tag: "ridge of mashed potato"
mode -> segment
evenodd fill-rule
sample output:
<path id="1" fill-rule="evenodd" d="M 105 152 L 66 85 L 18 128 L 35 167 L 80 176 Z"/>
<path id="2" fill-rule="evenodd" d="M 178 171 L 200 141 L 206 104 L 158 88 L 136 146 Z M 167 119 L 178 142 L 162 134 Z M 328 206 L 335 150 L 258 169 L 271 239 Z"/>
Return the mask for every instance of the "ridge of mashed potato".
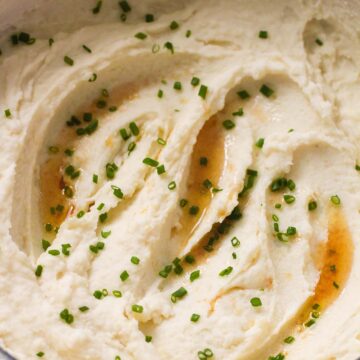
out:
<path id="1" fill-rule="evenodd" d="M 0 345 L 17 359 L 187 359 L 275 359 L 355 360 L 360 353 L 360 305 L 358 298 L 360 283 L 359 213 L 360 205 L 359 143 L 360 133 L 360 1 L 247 1 L 237 0 L 215 1 L 63 1 L 0 2 L 0 83 L 0 223 Z"/>

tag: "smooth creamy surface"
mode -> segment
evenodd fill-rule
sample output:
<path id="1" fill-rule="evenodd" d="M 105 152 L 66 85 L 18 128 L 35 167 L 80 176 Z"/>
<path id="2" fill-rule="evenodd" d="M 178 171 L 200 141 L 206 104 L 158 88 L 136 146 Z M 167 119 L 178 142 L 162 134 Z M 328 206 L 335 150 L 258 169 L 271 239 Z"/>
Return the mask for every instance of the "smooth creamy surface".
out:
<path id="1" fill-rule="evenodd" d="M 355 168 L 360 158 L 360 2 L 356 0 L 199 1 L 103 1 L 98 13 L 92 13 L 97 1 L 1 1 L 0 5 L 0 111 L 0 345 L 18 359 L 155 359 L 280 360 L 284 359 L 355 360 L 360 354 L 360 172 Z M 10 35 L 27 32 L 36 42 L 11 44 Z M 145 14 L 154 14 L 154 22 L 145 21 Z M 192 314 L 201 315 L 197 322 L 191 320 Z"/>

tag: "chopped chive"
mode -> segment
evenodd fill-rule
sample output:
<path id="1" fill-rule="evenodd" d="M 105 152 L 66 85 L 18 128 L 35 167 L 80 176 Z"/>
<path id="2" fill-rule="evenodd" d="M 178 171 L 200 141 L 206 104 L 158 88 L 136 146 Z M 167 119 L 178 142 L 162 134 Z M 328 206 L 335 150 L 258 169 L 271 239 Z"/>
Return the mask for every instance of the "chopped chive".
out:
<path id="1" fill-rule="evenodd" d="M 191 264 L 195 263 L 195 257 L 193 255 L 189 254 L 185 256 L 185 262 L 189 264 Z"/>
<path id="2" fill-rule="evenodd" d="M 333 286 L 337 289 L 339 289 L 339 284 L 337 282 L 333 281 Z"/>
<path id="3" fill-rule="evenodd" d="M 104 203 L 100 203 L 97 208 L 97 210 L 101 211 L 103 209 L 105 205 Z"/>
<path id="4" fill-rule="evenodd" d="M 179 26 L 179 25 L 176 21 L 172 21 L 170 24 L 170 26 L 169 26 L 171 30 L 176 30 Z"/>
<path id="5" fill-rule="evenodd" d="M 106 166 L 106 175 L 108 179 L 114 179 L 115 175 L 115 174 L 118 170 L 118 166 L 114 163 L 107 163 Z"/>
<path id="6" fill-rule="evenodd" d="M 174 83 L 173 88 L 176 90 L 180 90 L 182 89 L 182 85 L 181 82 L 177 81 L 175 82 Z"/>
<path id="7" fill-rule="evenodd" d="M 192 215 L 197 215 L 200 209 L 198 206 L 194 205 L 192 205 L 189 209 L 189 214 Z"/>
<path id="8" fill-rule="evenodd" d="M 86 45 L 82 45 L 83 49 L 89 53 L 92 53 L 92 50 L 88 47 Z"/>
<path id="9" fill-rule="evenodd" d="M 192 33 L 191 30 L 187 30 L 185 34 L 186 38 L 189 38 L 190 37 Z"/>
<path id="10" fill-rule="evenodd" d="M 287 187 L 288 182 L 286 178 L 278 178 L 274 180 L 273 180 L 270 186 L 270 190 L 273 192 L 275 192 L 284 189 L 286 187 Z"/>
<path id="11" fill-rule="evenodd" d="M 142 32 L 139 32 L 134 35 L 135 37 L 136 38 L 142 40 L 146 39 L 147 38 L 147 34 L 146 34 Z"/>
<path id="12" fill-rule="evenodd" d="M 157 143 L 160 145 L 165 146 L 167 143 L 165 140 L 159 137 L 157 140 Z"/>
<path id="13" fill-rule="evenodd" d="M 157 171 L 158 175 L 160 175 L 166 172 L 165 167 L 164 165 L 160 165 L 157 167 Z"/>
<path id="14" fill-rule="evenodd" d="M 240 246 L 240 241 L 237 237 L 233 237 L 231 240 L 231 243 L 233 247 L 237 247 Z"/>
<path id="15" fill-rule="evenodd" d="M 53 38 L 49 38 L 48 43 L 50 48 L 53 44 L 54 42 L 54 39 Z"/>
<path id="16" fill-rule="evenodd" d="M 101 235 L 105 240 L 107 238 L 111 235 L 111 231 L 101 231 Z"/>
<path id="17" fill-rule="evenodd" d="M 290 336 L 286 337 L 283 341 L 284 341 L 284 343 L 290 344 L 294 342 L 295 340 L 296 339 L 292 336 Z"/>
<path id="18" fill-rule="evenodd" d="M 111 187 L 113 191 L 113 193 L 117 198 L 122 199 L 124 196 L 122 190 L 118 187 L 114 185 L 111 185 Z"/>
<path id="19" fill-rule="evenodd" d="M 129 125 L 130 130 L 134 136 L 140 135 L 139 134 L 139 129 L 135 122 L 131 122 Z"/>
<path id="20" fill-rule="evenodd" d="M 179 202 L 180 207 L 184 208 L 188 203 L 188 200 L 186 199 L 181 199 Z"/>
<path id="21" fill-rule="evenodd" d="M 207 166 L 208 162 L 208 158 L 206 157 L 200 157 L 199 162 L 200 166 Z"/>
<path id="22" fill-rule="evenodd" d="M 323 41 L 321 39 L 317 38 L 316 39 L 315 41 L 317 45 L 322 46 L 323 46 Z"/>
<path id="23" fill-rule="evenodd" d="M 274 94 L 274 90 L 272 89 L 268 86 L 264 84 L 263 84 L 260 89 L 259 91 L 266 97 L 269 97 L 273 95 Z"/>
<path id="24" fill-rule="evenodd" d="M 120 278 L 123 282 L 126 281 L 129 277 L 129 275 L 127 271 L 125 270 L 120 274 Z"/>
<path id="25" fill-rule="evenodd" d="M 245 90 L 241 90 L 237 92 L 237 93 L 240 98 L 244 100 L 250 98 L 250 94 Z"/>
<path id="26" fill-rule="evenodd" d="M 191 85 L 194 86 L 194 87 L 199 85 L 200 81 L 201 80 L 197 77 L 193 77 L 191 81 Z"/>
<path id="27" fill-rule="evenodd" d="M 171 294 L 171 301 L 174 303 L 178 302 L 176 301 L 183 298 L 188 293 L 186 289 L 184 287 L 180 287 L 180 288 Z"/>
<path id="28" fill-rule="evenodd" d="M 195 270 L 197 271 L 193 271 L 190 275 L 190 281 L 192 282 L 199 278 L 200 276 L 200 270 Z"/>
<path id="29" fill-rule="evenodd" d="M 143 311 L 143 306 L 137 304 L 133 304 L 135 305 L 132 305 L 132 311 L 136 313 L 142 313 Z"/>
<path id="30" fill-rule="evenodd" d="M 152 341 L 152 336 L 146 335 L 145 337 L 145 341 L 148 343 Z"/>
<path id="31" fill-rule="evenodd" d="M 102 1 L 101 0 L 97 2 L 96 6 L 92 9 L 92 13 L 94 14 L 98 14 L 100 12 L 102 4 Z"/>
<path id="32" fill-rule="evenodd" d="M 230 266 L 226 268 L 221 271 L 220 270 L 219 276 L 223 276 L 221 277 L 229 275 L 232 271 L 233 269 L 234 268 Z"/>
<path id="33" fill-rule="evenodd" d="M 170 42 L 166 42 L 164 45 L 165 48 L 169 50 L 173 55 L 174 53 L 174 47 L 172 43 Z"/>
<path id="34" fill-rule="evenodd" d="M 95 82 L 97 78 L 97 74 L 95 73 L 93 73 L 91 77 L 91 78 L 88 79 L 88 82 Z"/>
<path id="35" fill-rule="evenodd" d="M 335 205 L 339 205 L 341 204 L 341 200 L 338 195 L 332 195 L 330 199 L 333 204 Z"/>
<path id="36" fill-rule="evenodd" d="M 145 20 L 148 24 L 149 23 L 154 21 L 154 15 L 152 14 L 146 14 L 145 16 Z"/>
<path id="37" fill-rule="evenodd" d="M 198 94 L 201 98 L 205 99 L 207 94 L 208 88 L 207 86 L 203 85 L 201 85 L 199 90 Z"/>
<path id="38" fill-rule="evenodd" d="M 42 239 L 42 247 L 45 252 L 51 245 L 50 242 L 44 239 Z"/>
<path id="39" fill-rule="evenodd" d="M 235 127 L 235 123 L 232 120 L 228 119 L 226 120 L 224 120 L 222 124 L 223 124 L 223 127 L 227 130 L 233 129 Z"/>
<path id="40" fill-rule="evenodd" d="M 250 302 L 253 307 L 258 307 L 262 306 L 262 302 L 260 298 L 256 297 L 254 297 L 250 299 Z"/>
<path id="41" fill-rule="evenodd" d="M 85 211 L 82 210 L 77 213 L 77 218 L 81 218 L 85 215 Z"/>
<path id="42" fill-rule="evenodd" d="M 37 353 L 36 356 L 41 357 L 42 357 L 46 354 L 45 353 L 41 351 Z"/>
<path id="43" fill-rule="evenodd" d="M 130 12 L 131 11 L 131 7 L 127 1 L 125 0 L 124 1 L 120 1 L 119 4 L 119 5 L 124 13 Z"/>
<path id="44" fill-rule="evenodd" d="M 244 114 L 243 108 L 239 108 L 239 110 L 235 112 L 232 113 L 233 116 L 243 116 Z"/>
<path id="45" fill-rule="evenodd" d="M 128 146 L 128 154 L 130 155 L 131 152 L 135 150 L 136 146 L 136 143 L 134 142 L 130 142 Z"/>
<path id="46" fill-rule="evenodd" d="M 40 277 L 42 275 L 43 267 L 42 265 L 38 265 L 36 268 L 35 273 L 36 277 Z"/>
<path id="47" fill-rule="evenodd" d="M 162 98 L 164 93 L 163 90 L 159 89 L 157 94 L 158 98 Z"/>
<path id="48" fill-rule="evenodd" d="M 103 213 L 99 215 L 99 220 L 102 224 L 103 223 L 107 220 L 108 215 L 107 213 Z"/>
<path id="49" fill-rule="evenodd" d="M 67 65 L 72 66 L 74 65 L 74 60 L 68 56 L 66 56 L 68 55 L 64 56 L 64 61 Z"/>
<path id="50" fill-rule="evenodd" d="M 315 324 L 316 321 L 313 319 L 308 320 L 304 325 L 307 327 L 310 327 Z"/>
<path id="51" fill-rule="evenodd" d="M 143 163 L 146 165 L 153 167 L 157 167 L 159 164 L 159 162 L 158 161 L 148 157 L 144 159 L 143 158 Z"/>
<path id="52" fill-rule="evenodd" d="M 97 184 L 98 182 L 98 175 L 97 174 L 93 174 L 93 175 L 92 179 L 93 183 Z"/>
<path id="53" fill-rule="evenodd" d="M 288 180 L 287 181 L 287 186 L 289 190 L 294 191 L 296 187 L 296 185 L 294 181 L 290 179 Z"/>
<path id="54" fill-rule="evenodd" d="M 61 311 L 59 315 L 62 320 L 63 320 L 68 324 L 69 324 L 73 323 L 74 319 L 74 317 L 69 311 L 66 307 L 65 309 Z"/>
<path id="55" fill-rule="evenodd" d="M 283 196 L 284 200 L 287 204 L 291 204 L 295 202 L 296 198 L 292 195 L 289 195 L 287 194 Z"/>
<path id="56" fill-rule="evenodd" d="M 71 255 L 70 254 L 69 248 L 71 248 L 71 244 L 62 244 L 61 247 L 62 247 L 62 251 L 63 255 L 67 256 Z"/>
<path id="57" fill-rule="evenodd" d="M 194 312 L 191 316 L 190 320 L 193 322 L 197 322 L 200 318 L 200 315 L 195 313 Z"/>
<path id="58" fill-rule="evenodd" d="M 85 312 L 89 310 L 89 307 L 86 306 L 82 306 L 78 308 L 80 310 L 78 311 Z"/>
<path id="59" fill-rule="evenodd" d="M 118 298 L 122 297 L 122 295 L 121 291 L 117 290 L 113 290 L 112 294 L 114 294 L 112 295 Z"/>
<path id="60" fill-rule="evenodd" d="M 53 250 L 49 250 L 48 253 L 49 254 L 53 256 L 57 256 L 60 255 L 60 251 L 55 249 L 51 249 Z"/>
<path id="61" fill-rule="evenodd" d="M 127 131 L 125 128 L 123 128 L 119 130 L 119 133 L 123 140 L 125 141 L 131 137 L 131 136 Z"/>
<path id="62" fill-rule="evenodd" d="M 263 30 L 259 31 L 259 38 L 263 39 L 267 39 L 268 37 L 268 32 Z"/>
<path id="63" fill-rule="evenodd" d="M 6 118 L 10 118 L 12 114 L 11 113 L 10 109 L 5 109 L 4 112 Z"/>
<path id="64" fill-rule="evenodd" d="M 140 259 L 138 257 L 134 256 L 132 256 L 130 260 L 132 264 L 133 263 L 134 265 L 138 265 L 140 263 Z"/>
<path id="65" fill-rule="evenodd" d="M 308 204 L 308 210 L 311 211 L 315 210 L 317 207 L 317 202 L 313 200 L 311 200 Z"/>
<path id="66" fill-rule="evenodd" d="M 95 290 L 93 294 L 94 297 L 99 300 L 103 298 L 104 295 L 102 291 L 100 290 Z"/>
<path id="67" fill-rule="evenodd" d="M 264 140 L 265 142 L 264 138 L 259 138 L 256 143 L 255 146 L 259 148 L 262 148 L 264 144 Z"/>
<path id="68" fill-rule="evenodd" d="M 168 189 L 170 190 L 174 190 L 176 187 L 176 182 L 175 181 L 171 181 L 168 185 Z"/>

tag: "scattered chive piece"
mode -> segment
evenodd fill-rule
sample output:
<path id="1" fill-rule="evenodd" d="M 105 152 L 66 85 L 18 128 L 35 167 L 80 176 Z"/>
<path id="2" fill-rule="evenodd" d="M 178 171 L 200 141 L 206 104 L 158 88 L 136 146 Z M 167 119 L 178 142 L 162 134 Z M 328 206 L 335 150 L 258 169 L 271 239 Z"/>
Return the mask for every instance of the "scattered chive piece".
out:
<path id="1" fill-rule="evenodd" d="M 149 23 L 154 21 L 154 15 L 152 14 L 146 14 L 145 16 L 145 20 L 148 24 Z"/>
<path id="2" fill-rule="evenodd" d="M 136 149 L 136 143 L 134 142 L 130 142 L 128 146 L 128 150 L 129 156 L 131 152 L 134 151 L 135 147 Z"/>
<path id="3" fill-rule="evenodd" d="M 264 144 L 264 140 L 265 142 L 264 138 L 259 138 L 256 143 L 255 146 L 259 148 L 262 148 Z"/>
<path id="4" fill-rule="evenodd" d="M 49 38 L 48 42 L 50 47 L 53 45 L 54 41 L 54 39 L 53 38 Z"/>
<path id="5" fill-rule="evenodd" d="M 152 336 L 146 335 L 145 337 L 145 341 L 148 343 L 152 341 Z"/>
<path id="6" fill-rule="evenodd" d="M 114 179 L 116 171 L 118 170 L 118 166 L 114 163 L 107 163 L 106 166 L 106 175 L 108 179 Z"/>
<path id="7" fill-rule="evenodd" d="M 338 195 L 332 195 L 330 199 L 333 204 L 336 205 L 340 205 L 341 203 L 341 201 Z"/>
<path id="8" fill-rule="evenodd" d="M 45 353 L 41 351 L 36 354 L 38 357 L 42 357 L 46 354 Z"/>
<path id="9" fill-rule="evenodd" d="M 296 339 L 292 336 L 287 336 L 289 337 L 286 337 L 283 341 L 288 344 L 290 344 L 294 342 L 295 340 Z"/>
<path id="10" fill-rule="evenodd" d="M 259 91 L 266 97 L 269 97 L 273 95 L 274 94 L 274 90 L 270 88 L 270 87 L 265 84 L 263 84 L 260 89 Z"/>
<path id="11" fill-rule="evenodd" d="M 50 242 L 44 239 L 42 239 L 42 247 L 45 252 L 51 245 Z"/>
<path id="12" fill-rule="evenodd" d="M 59 315 L 61 319 L 65 321 L 67 324 L 71 324 L 74 320 L 74 316 L 71 314 L 67 308 L 65 308 L 65 309 L 61 311 Z"/>
<path id="13" fill-rule="evenodd" d="M 36 277 L 40 277 L 42 275 L 43 267 L 42 265 L 38 265 L 35 271 L 35 273 Z"/>
<path id="14" fill-rule="evenodd" d="M 337 289 L 339 289 L 339 284 L 338 286 L 337 282 L 333 281 L 333 286 Z"/>
<path id="15" fill-rule="evenodd" d="M 89 310 L 89 307 L 86 306 L 82 306 L 78 308 L 80 310 L 78 311 L 85 312 Z"/>
<path id="16" fill-rule="evenodd" d="M 106 205 L 104 203 L 100 203 L 98 207 L 97 206 L 97 210 L 101 211 L 104 207 Z"/>
<path id="17" fill-rule="evenodd" d="M 129 277 L 129 275 L 127 271 L 125 270 L 120 274 L 120 278 L 123 282 L 126 281 Z"/>
<path id="18" fill-rule="evenodd" d="M 237 247 L 240 246 L 240 241 L 237 237 L 233 237 L 231 240 L 231 243 L 233 247 Z"/>
<path id="19" fill-rule="evenodd" d="M 101 235 L 105 240 L 107 238 L 111 235 L 111 231 L 101 231 Z"/>
<path id="20" fill-rule="evenodd" d="M 169 26 L 171 30 L 174 30 L 178 28 L 179 26 L 179 25 L 176 21 L 172 21 L 170 24 L 170 26 Z"/>
<path id="21" fill-rule="evenodd" d="M 282 205 L 280 203 L 276 203 L 278 204 L 275 204 L 275 208 L 277 209 L 281 209 Z"/>
<path id="22" fill-rule="evenodd" d="M 207 94 L 208 87 L 204 85 L 201 85 L 199 90 L 198 94 L 201 98 L 205 99 Z"/>
<path id="23" fill-rule="evenodd" d="M 61 247 L 62 247 L 62 251 L 63 255 L 67 256 L 71 255 L 70 254 L 69 248 L 71 248 L 71 244 L 62 244 Z"/>
<path id="24" fill-rule="evenodd" d="M 100 290 L 95 290 L 93 294 L 94 297 L 99 300 L 103 298 L 104 295 L 102 291 Z"/>
<path id="25" fill-rule="evenodd" d="M 157 94 L 158 98 L 162 98 L 164 93 L 163 94 L 163 90 L 159 89 Z"/>
<path id="26" fill-rule="evenodd" d="M 124 141 L 125 141 L 130 138 L 131 135 L 129 134 L 128 133 L 126 129 L 124 128 L 123 128 L 119 130 L 120 135 Z"/>
<path id="27" fill-rule="evenodd" d="M 122 297 L 122 295 L 121 291 L 117 290 L 113 290 L 112 294 L 116 297 L 118 298 Z"/>
<path id="28" fill-rule="evenodd" d="M 11 117 L 11 113 L 10 109 L 5 109 L 4 112 L 6 118 L 10 118 Z"/>
<path id="29" fill-rule="evenodd" d="M 111 185 L 111 187 L 113 191 L 113 193 L 117 198 L 122 199 L 124 196 L 122 190 L 118 187 L 114 185 Z"/>
<path id="30" fill-rule="evenodd" d="M 143 306 L 137 304 L 133 304 L 135 305 L 132 305 L 132 311 L 138 313 L 142 313 L 143 311 Z"/>
<path id="31" fill-rule="evenodd" d="M 284 200 L 287 204 L 291 204 L 295 202 L 296 198 L 292 195 L 289 195 L 287 194 L 283 196 Z"/>
<path id="32" fill-rule="evenodd" d="M 179 202 L 180 207 L 184 208 L 188 203 L 188 200 L 186 199 L 181 199 Z"/>
<path id="33" fill-rule="evenodd" d="M 190 320 L 193 322 L 197 322 L 200 318 L 200 315 L 195 313 L 194 312 L 191 316 Z"/>
<path id="34" fill-rule="evenodd" d="M 317 45 L 322 46 L 323 46 L 323 41 L 321 39 L 317 38 L 316 39 L 315 41 Z"/>
<path id="35" fill-rule="evenodd" d="M 193 271 L 190 275 L 190 281 L 192 282 L 199 278 L 200 276 L 200 270 L 195 270 L 197 271 Z"/>
<path id="36" fill-rule="evenodd" d="M 48 253 L 53 256 L 57 256 L 60 255 L 60 251 L 55 249 L 51 249 L 53 250 L 49 250 Z"/>
<path id="37" fill-rule="evenodd" d="M 195 257 L 193 255 L 189 254 L 185 256 L 185 262 L 189 264 L 193 264 L 195 261 Z"/>
<path id="38" fill-rule="evenodd" d="M 242 99 L 244 100 L 250 98 L 250 94 L 245 90 L 239 90 L 241 91 L 237 92 L 238 96 Z"/>
<path id="39" fill-rule="evenodd" d="M 91 78 L 88 79 L 89 82 L 95 82 L 97 78 L 97 74 L 95 73 L 93 73 L 91 77 Z"/>
<path id="40" fill-rule="evenodd" d="M 156 167 L 160 164 L 159 163 L 158 161 L 148 157 L 144 159 L 143 162 L 145 164 L 152 167 Z"/>
<path id="41" fill-rule="evenodd" d="M 170 190 L 174 190 L 176 187 L 176 182 L 175 181 L 171 181 L 168 185 L 168 189 Z"/>
<path id="42" fill-rule="evenodd" d="M 125 0 L 124 1 L 120 1 L 119 4 L 119 5 L 125 14 L 126 13 L 131 11 L 131 7 L 127 1 Z"/>
<path id="43" fill-rule="evenodd" d="M 244 114 L 243 108 L 239 108 L 239 110 L 235 112 L 232 113 L 233 116 L 243 116 Z"/>
<path id="44" fill-rule="evenodd" d="M 131 122 L 129 125 L 130 130 L 134 136 L 140 135 L 139 134 L 139 129 L 136 124 L 135 122 Z"/>
<path id="45" fill-rule="evenodd" d="M 102 0 L 98 1 L 96 5 L 92 10 L 93 14 L 98 14 L 100 12 L 102 4 L 102 1 L 100 1 Z"/>
<path id="46" fill-rule="evenodd" d="M 289 190 L 294 191 L 296 187 L 296 185 L 294 181 L 290 179 L 288 180 L 287 181 L 287 186 Z"/>
<path id="47" fill-rule="evenodd" d="M 89 53 L 92 53 L 92 50 L 88 47 L 86 45 L 82 45 L 83 49 Z"/>
<path id="48" fill-rule="evenodd" d="M 267 39 L 268 37 L 268 32 L 263 30 L 259 31 L 259 38 L 263 39 Z"/>
<path id="49" fill-rule="evenodd" d="M 233 268 L 233 267 L 230 266 L 226 268 L 221 271 L 220 270 L 219 276 L 226 276 L 230 274 L 232 272 Z"/>
<path id="50" fill-rule="evenodd" d="M 130 260 L 132 264 L 133 263 L 134 265 L 138 265 L 140 263 L 140 259 L 138 257 L 134 256 L 132 256 Z"/>
<path id="51" fill-rule="evenodd" d="M 74 60 L 68 56 L 66 56 L 68 55 L 64 56 L 64 61 L 67 65 L 72 66 L 74 65 Z"/>
<path id="52" fill-rule="evenodd" d="M 316 321 L 313 319 L 308 320 L 304 325 L 307 327 L 310 327 L 315 324 Z"/>
<path id="53" fill-rule="evenodd" d="M 222 124 L 223 124 L 223 127 L 227 130 L 233 129 L 235 127 L 235 123 L 232 120 L 228 119 L 226 120 L 224 120 Z"/>
<path id="54" fill-rule="evenodd" d="M 180 287 L 180 288 L 171 294 L 171 301 L 175 304 L 178 299 L 182 299 L 185 295 L 186 297 L 187 291 L 184 287 Z"/>
<path id="55" fill-rule="evenodd" d="M 175 82 L 174 83 L 173 88 L 176 90 L 180 90 L 182 89 L 182 85 L 181 82 L 177 81 Z"/>
<path id="56" fill-rule="evenodd" d="M 174 47 L 172 43 L 170 42 L 166 42 L 164 45 L 165 48 L 169 50 L 173 55 L 174 53 Z"/>
<path id="57" fill-rule="evenodd" d="M 286 178 L 278 178 L 274 180 L 273 180 L 270 186 L 270 190 L 273 192 L 275 192 L 284 189 L 286 187 L 287 187 L 288 182 Z"/>
<path id="58" fill-rule="evenodd" d="M 253 307 L 258 307 L 262 306 L 262 302 L 260 298 L 256 297 L 254 297 L 250 299 L 250 302 Z"/>
<path id="59" fill-rule="evenodd" d="M 97 184 L 98 182 L 98 175 L 97 174 L 93 174 L 93 175 L 92 179 L 93 183 Z"/>
<path id="60" fill-rule="evenodd" d="M 199 162 L 200 166 L 207 166 L 208 162 L 208 161 L 207 157 L 200 157 Z"/>
<path id="61" fill-rule="evenodd" d="M 192 205 L 189 209 L 189 214 L 192 215 L 197 215 L 199 211 L 200 210 L 198 206 Z"/>
<path id="62" fill-rule="evenodd" d="M 99 215 L 99 220 L 102 224 L 103 223 L 107 220 L 108 215 L 107 213 L 103 213 Z"/>
<path id="63" fill-rule="evenodd" d="M 82 210 L 77 213 L 77 218 L 81 218 L 85 215 L 85 211 Z"/>
<path id="64" fill-rule="evenodd" d="M 165 140 L 159 137 L 157 140 L 157 143 L 160 145 L 165 146 L 167 143 Z"/>
<path id="65" fill-rule="evenodd" d="M 164 165 L 160 165 L 157 167 L 157 171 L 158 175 L 160 175 L 166 172 L 165 167 Z"/>
<path id="66" fill-rule="evenodd" d="M 188 38 L 190 37 L 192 33 L 191 30 L 187 30 L 185 35 L 187 39 Z"/>
<path id="67" fill-rule="evenodd" d="M 308 210 L 311 211 L 315 210 L 317 207 L 317 202 L 313 200 L 311 200 L 308 204 Z"/>
<path id="68" fill-rule="evenodd" d="M 134 35 L 135 37 L 136 38 L 142 40 L 146 39 L 147 38 L 147 34 L 146 34 L 142 32 L 139 32 Z"/>
<path id="69" fill-rule="evenodd" d="M 194 86 L 194 87 L 199 85 L 200 81 L 201 80 L 197 77 L 193 77 L 191 81 L 191 85 Z"/>

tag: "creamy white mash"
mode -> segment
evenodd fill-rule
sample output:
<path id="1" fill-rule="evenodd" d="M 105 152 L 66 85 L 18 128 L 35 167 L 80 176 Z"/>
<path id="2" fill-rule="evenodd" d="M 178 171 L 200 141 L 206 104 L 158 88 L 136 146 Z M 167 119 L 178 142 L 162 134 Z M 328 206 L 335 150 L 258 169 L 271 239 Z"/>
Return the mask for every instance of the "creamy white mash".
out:
<path id="1" fill-rule="evenodd" d="M 354 360 L 360 355 L 360 153 L 360 1 L 324 0 L 138 1 L 0 1 L 0 12 L 0 223 L 0 345 L 17 359 L 75 359 L 281 360 L 285 359 Z"/>

